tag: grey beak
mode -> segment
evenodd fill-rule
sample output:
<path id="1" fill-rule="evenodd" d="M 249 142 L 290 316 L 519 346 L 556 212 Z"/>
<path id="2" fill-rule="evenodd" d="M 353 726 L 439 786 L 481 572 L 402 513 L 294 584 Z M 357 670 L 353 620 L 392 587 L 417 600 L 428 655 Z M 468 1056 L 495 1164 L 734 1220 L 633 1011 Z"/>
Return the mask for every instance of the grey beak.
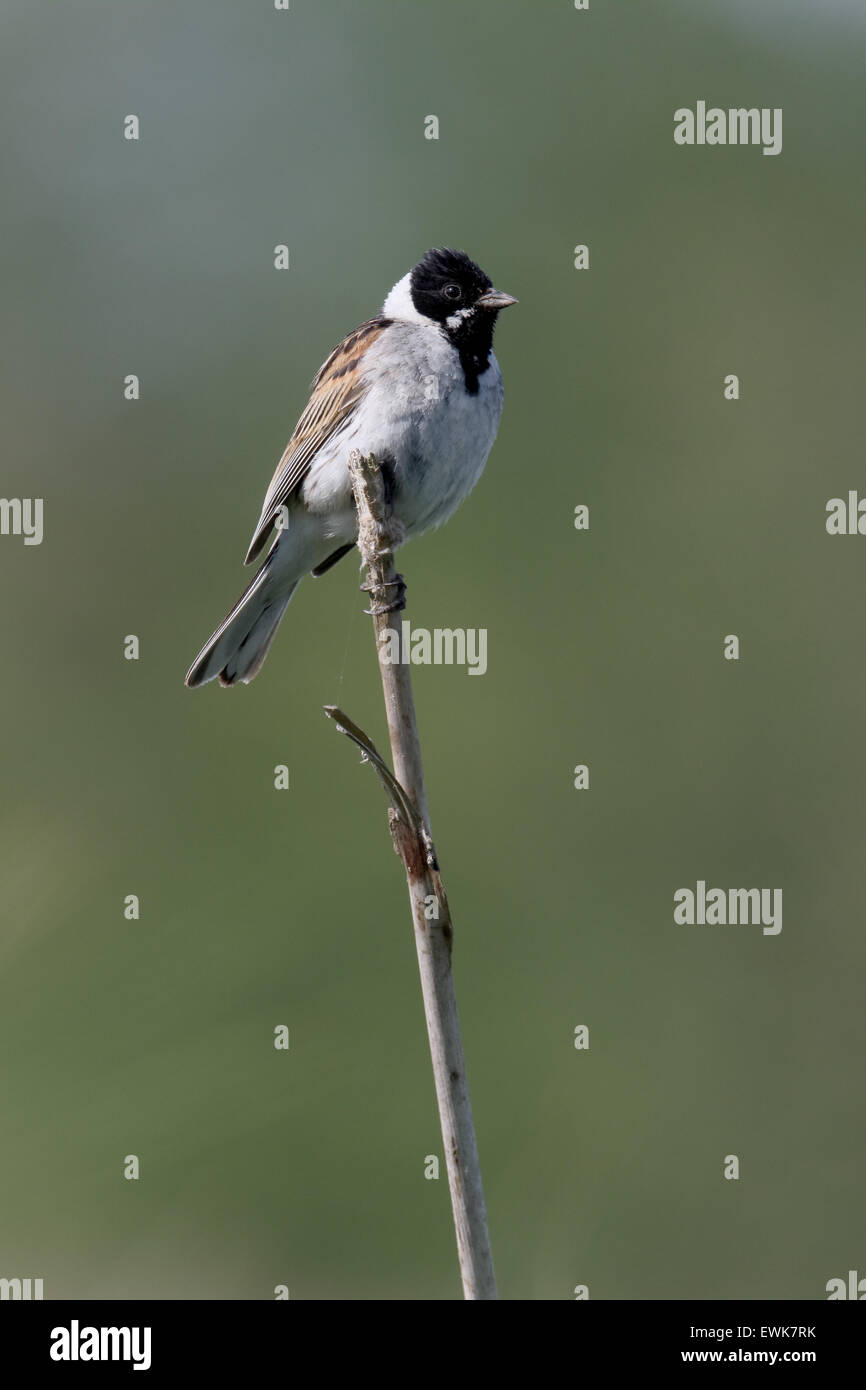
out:
<path id="1" fill-rule="evenodd" d="M 497 311 L 517 303 L 517 299 L 504 292 L 491 288 L 483 293 L 476 302 L 477 307 Z"/>

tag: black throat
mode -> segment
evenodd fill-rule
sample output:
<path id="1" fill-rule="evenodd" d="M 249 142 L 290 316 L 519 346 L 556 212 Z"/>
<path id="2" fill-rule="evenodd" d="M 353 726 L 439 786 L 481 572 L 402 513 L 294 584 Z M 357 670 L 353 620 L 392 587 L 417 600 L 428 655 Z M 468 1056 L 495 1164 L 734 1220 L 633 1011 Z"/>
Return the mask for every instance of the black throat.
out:
<path id="1" fill-rule="evenodd" d="M 441 330 L 448 340 L 458 351 L 467 392 L 473 395 L 479 392 L 479 378 L 489 367 L 496 313 L 483 310 L 476 310 L 460 321 L 455 328 L 450 328 L 447 323 L 441 323 Z"/>

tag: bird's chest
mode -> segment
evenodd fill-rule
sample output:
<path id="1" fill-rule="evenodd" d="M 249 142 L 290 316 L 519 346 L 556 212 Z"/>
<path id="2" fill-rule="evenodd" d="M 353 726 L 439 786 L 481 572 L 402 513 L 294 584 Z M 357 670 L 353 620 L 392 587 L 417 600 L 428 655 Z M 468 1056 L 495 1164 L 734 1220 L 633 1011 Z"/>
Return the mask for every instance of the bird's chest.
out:
<path id="1" fill-rule="evenodd" d="M 410 532 L 417 532 L 440 524 L 450 516 L 479 479 L 495 437 L 502 408 L 502 381 L 497 361 L 491 352 L 489 365 L 468 382 L 459 352 L 431 333 L 430 342 L 393 356 L 382 375 L 367 423 L 370 434 L 378 438 L 367 447 L 377 448 L 390 457 L 395 479 L 395 511 Z"/>

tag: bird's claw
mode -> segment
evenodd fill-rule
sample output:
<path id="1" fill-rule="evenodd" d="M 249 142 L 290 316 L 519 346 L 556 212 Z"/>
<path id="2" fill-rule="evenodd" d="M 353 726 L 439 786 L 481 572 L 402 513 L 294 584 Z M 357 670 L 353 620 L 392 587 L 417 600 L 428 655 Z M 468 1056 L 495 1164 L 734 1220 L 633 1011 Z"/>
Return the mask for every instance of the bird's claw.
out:
<path id="1" fill-rule="evenodd" d="M 378 616 L 404 609 L 406 600 L 406 583 L 404 577 L 400 574 L 396 574 L 393 580 L 378 584 L 369 582 L 360 585 L 360 589 L 371 594 L 379 594 L 383 588 L 397 587 L 398 595 L 389 603 L 385 604 L 374 604 L 370 609 L 364 610 L 367 615 Z"/>

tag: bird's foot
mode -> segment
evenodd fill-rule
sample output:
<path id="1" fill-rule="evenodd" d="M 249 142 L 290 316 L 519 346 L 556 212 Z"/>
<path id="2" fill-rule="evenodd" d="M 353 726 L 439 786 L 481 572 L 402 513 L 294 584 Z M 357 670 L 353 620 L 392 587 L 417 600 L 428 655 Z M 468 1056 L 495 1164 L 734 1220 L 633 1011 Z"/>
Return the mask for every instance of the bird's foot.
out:
<path id="1" fill-rule="evenodd" d="M 406 602 L 406 583 L 404 577 L 400 574 L 395 574 L 394 580 L 386 581 L 382 585 L 371 583 L 359 585 L 362 591 L 379 596 L 383 588 L 396 587 L 398 591 L 397 595 L 390 603 L 374 603 L 370 609 L 364 610 L 368 615 L 377 616 L 404 609 Z"/>

